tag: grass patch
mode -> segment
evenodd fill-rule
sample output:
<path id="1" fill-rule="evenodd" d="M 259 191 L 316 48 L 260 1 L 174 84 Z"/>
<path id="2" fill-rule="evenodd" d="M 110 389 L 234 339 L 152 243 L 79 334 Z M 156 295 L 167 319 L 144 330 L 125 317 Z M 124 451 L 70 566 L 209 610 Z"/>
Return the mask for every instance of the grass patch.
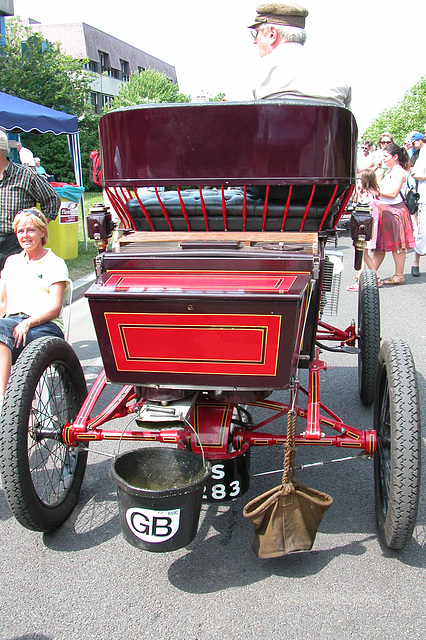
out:
<path id="1" fill-rule="evenodd" d="M 78 257 L 73 259 L 66 259 L 65 261 L 68 267 L 70 279 L 74 281 L 90 273 L 94 272 L 94 265 L 93 260 L 97 253 L 97 250 L 93 241 L 89 240 L 87 242 L 87 250 L 86 252 L 84 240 L 78 241 Z"/>
<path id="2" fill-rule="evenodd" d="M 80 211 L 79 215 L 78 238 L 78 257 L 73 259 L 69 259 L 65 261 L 68 267 L 71 280 L 75 281 L 77 279 L 94 272 L 93 258 L 97 255 L 97 250 L 93 240 L 87 239 L 87 250 L 86 250 L 84 238 L 82 217 Z M 85 211 L 86 215 L 89 213 L 89 209 L 96 203 L 102 202 L 102 192 L 86 192 L 84 196 Z"/>

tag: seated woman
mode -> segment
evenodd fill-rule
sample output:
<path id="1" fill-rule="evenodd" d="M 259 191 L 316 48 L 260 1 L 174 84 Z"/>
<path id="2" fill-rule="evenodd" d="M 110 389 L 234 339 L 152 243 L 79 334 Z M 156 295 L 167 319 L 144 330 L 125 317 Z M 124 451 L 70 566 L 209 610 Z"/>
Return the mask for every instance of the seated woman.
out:
<path id="1" fill-rule="evenodd" d="M 0 280 L 0 317 L 0 337 L 0 408 L 2 403 L 11 368 L 26 344 L 42 336 L 53 336 L 64 337 L 63 331 L 64 327 L 61 316 L 64 293 L 69 286 L 68 270 L 65 261 L 44 246 L 48 239 L 48 224 L 44 215 L 36 209 L 24 209 L 17 214 L 13 223 L 13 229 L 23 251 L 7 258 Z"/>

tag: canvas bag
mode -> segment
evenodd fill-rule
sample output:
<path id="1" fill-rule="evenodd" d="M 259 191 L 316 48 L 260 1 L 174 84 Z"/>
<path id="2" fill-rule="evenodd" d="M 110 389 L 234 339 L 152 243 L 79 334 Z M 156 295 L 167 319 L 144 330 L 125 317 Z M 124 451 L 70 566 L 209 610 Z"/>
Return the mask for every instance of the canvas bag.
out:
<path id="1" fill-rule="evenodd" d="M 253 522 L 255 537 L 251 548 L 258 557 L 263 559 L 280 557 L 296 551 L 310 550 L 313 545 L 319 525 L 325 512 L 333 504 L 333 499 L 327 494 L 305 486 L 296 481 L 294 469 L 295 433 L 296 413 L 290 418 L 290 411 L 288 417 L 287 439 L 285 449 L 284 470 L 282 484 L 253 499 L 243 508 L 243 515 Z M 292 418 L 292 428 L 288 426 Z M 290 467 L 293 468 L 290 476 Z"/>

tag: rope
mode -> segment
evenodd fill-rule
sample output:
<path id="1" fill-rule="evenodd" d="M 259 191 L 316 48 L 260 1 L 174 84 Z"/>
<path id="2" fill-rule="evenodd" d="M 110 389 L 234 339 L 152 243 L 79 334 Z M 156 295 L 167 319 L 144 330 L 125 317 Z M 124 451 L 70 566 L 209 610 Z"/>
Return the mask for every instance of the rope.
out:
<path id="1" fill-rule="evenodd" d="M 288 484 L 296 476 L 295 463 L 295 455 L 296 447 L 295 443 L 297 414 L 294 409 L 290 409 L 287 414 L 287 433 L 286 442 L 284 446 L 284 470 L 282 480 L 282 485 Z"/>

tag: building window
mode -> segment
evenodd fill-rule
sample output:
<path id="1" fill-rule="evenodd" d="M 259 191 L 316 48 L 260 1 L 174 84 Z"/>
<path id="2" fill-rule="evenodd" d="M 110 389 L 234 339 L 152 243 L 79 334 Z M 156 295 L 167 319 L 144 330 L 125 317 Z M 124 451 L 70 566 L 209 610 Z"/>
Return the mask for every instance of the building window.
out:
<path id="1" fill-rule="evenodd" d="M 99 58 L 100 72 L 101 74 L 109 70 L 110 65 L 109 62 L 109 55 L 106 53 L 99 51 Z"/>
<path id="2" fill-rule="evenodd" d="M 117 78 L 115 79 L 120 79 L 120 73 L 118 69 L 115 69 L 111 67 L 107 70 L 107 75 L 110 77 Z"/>
<path id="3" fill-rule="evenodd" d="M 98 63 L 94 61 L 88 61 L 90 62 L 86 63 L 83 65 L 84 69 L 88 70 L 95 73 L 99 73 L 99 63 Z"/>
<path id="4" fill-rule="evenodd" d="M 110 108 L 112 104 L 113 96 L 109 95 L 102 94 L 102 107 L 105 107 Z"/>
<path id="5" fill-rule="evenodd" d="M 124 83 L 129 81 L 130 73 L 129 65 L 128 61 L 120 60 L 121 72 L 121 79 Z"/>

